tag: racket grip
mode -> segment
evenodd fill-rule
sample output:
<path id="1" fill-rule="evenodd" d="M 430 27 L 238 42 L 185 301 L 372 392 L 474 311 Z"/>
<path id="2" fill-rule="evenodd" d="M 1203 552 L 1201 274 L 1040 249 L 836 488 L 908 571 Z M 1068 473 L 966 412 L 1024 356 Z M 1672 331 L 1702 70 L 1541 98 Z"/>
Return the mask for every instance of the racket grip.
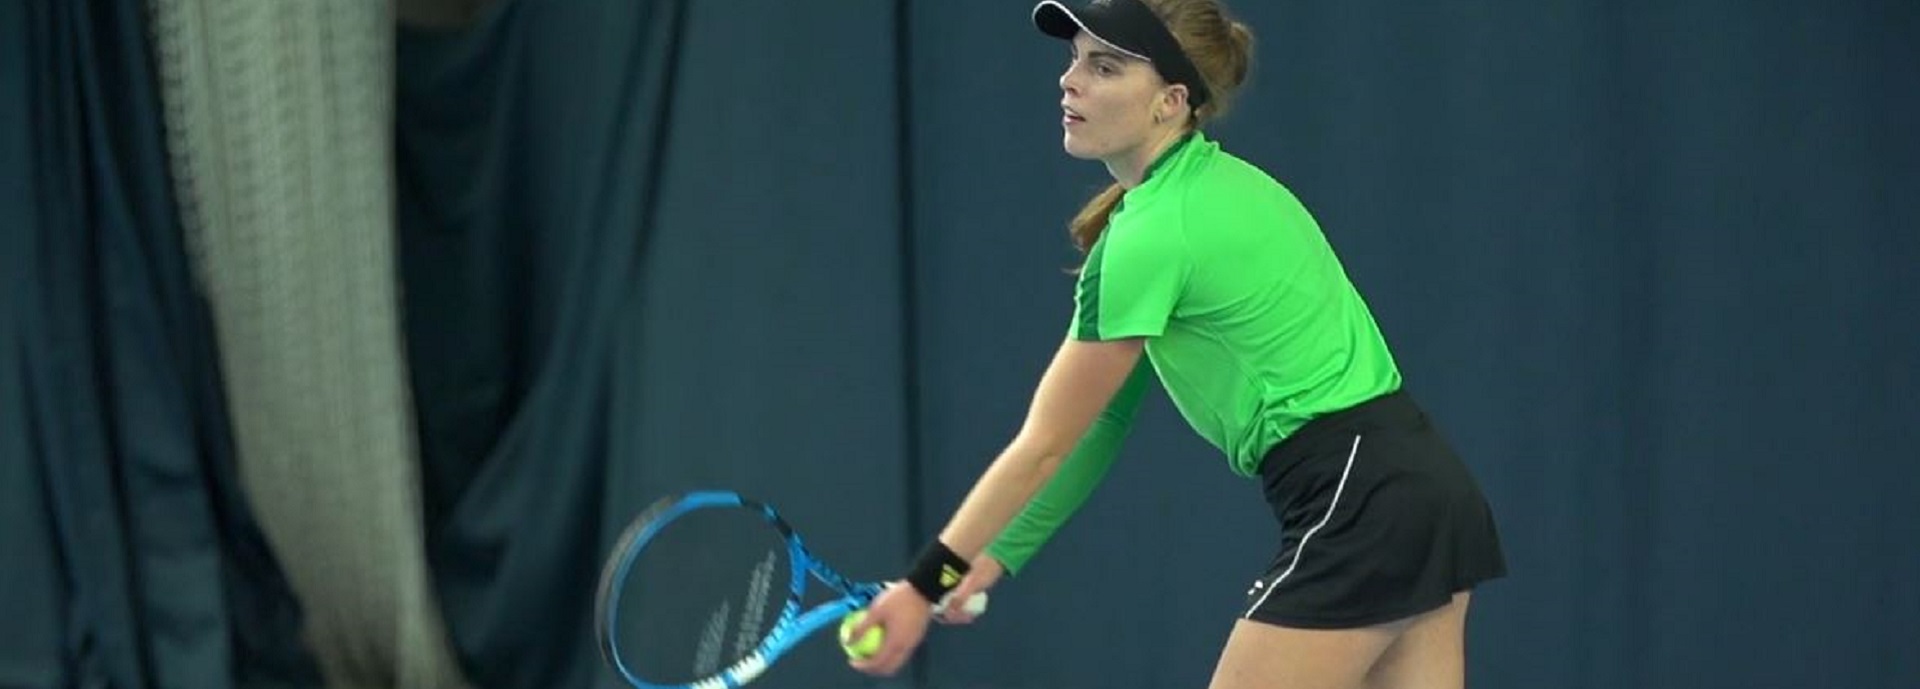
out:
<path id="1" fill-rule="evenodd" d="M 969 614 L 975 616 L 983 614 L 987 608 L 988 596 L 986 592 L 979 592 L 970 597 L 967 601 L 964 610 Z M 944 613 L 951 598 L 951 593 L 934 606 L 933 611 L 936 616 Z"/>

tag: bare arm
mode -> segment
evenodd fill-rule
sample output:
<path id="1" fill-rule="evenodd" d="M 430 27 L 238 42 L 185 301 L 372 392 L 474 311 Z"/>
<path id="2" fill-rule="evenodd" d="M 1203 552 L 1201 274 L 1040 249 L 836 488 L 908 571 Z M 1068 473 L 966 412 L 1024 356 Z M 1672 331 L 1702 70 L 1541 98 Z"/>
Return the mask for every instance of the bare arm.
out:
<path id="1" fill-rule="evenodd" d="M 938 539 L 966 563 L 974 561 L 1049 480 L 1128 377 L 1144 352 L 1143 340 L 1134 339 L 1092 343 L 1070 339 L 1062 345 L 1040 383 L 1020 431 L 976 483 Z M 882 648 L 871 657 L 850 659 L 850 664 L 865 673 L 886 676 L 896 672 L 923 637 L 933 609 L 927 600 L 936 594 L 922 592 L 904 582 L 891 585 L 868 606 L 865 618 L 854 624 L 849 634 L 857 636 L 876 626 L 885 630 Z"/>
<path id="2" fill-rule="evenodd" d="M 979 479 L 939 537 L 946 546 L 969 561 L 978 556 L 1052 476 L 1133 371 L 1143 352 L 1143 340 L 1129 339 L 1104 342 L 1069 341 L 1063 343 L 1040 382 L 1021 430 Z"/>
<path id="3" fill-rule="evenodd" d="M 1000 566 L 1001 574 L 1018 573 L 1085 503 L 1103 480 L 1120 453 L 1122 444 L 1129 434 L 1140 403 L 1156 373 L 1145 357 L 1141 357 L 1129 377 L 1049 480 L 1031 497 L 1021 511 L 996 537 L 984 555 L 971 561 L 976 569 L 989 560 Z M 998 578 L 988 572 L 981 575 L 982 583 Z"/>

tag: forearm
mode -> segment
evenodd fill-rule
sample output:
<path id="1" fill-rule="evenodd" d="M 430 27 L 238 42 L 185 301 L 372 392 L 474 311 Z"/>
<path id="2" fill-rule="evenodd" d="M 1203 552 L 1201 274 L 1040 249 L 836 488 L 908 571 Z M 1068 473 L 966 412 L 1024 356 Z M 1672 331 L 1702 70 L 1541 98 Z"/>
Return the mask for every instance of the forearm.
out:
<path id="1" fill-rule="evenodd" d="M 1028 562 L 1081 507 L 1105 478 L 1129 433 L 1139 405 L 1153 373 L 1147 360 L 1142 357 L 1130 378 L 1061 466 L 1006 528 L 1002 530 L 988 547 L 987 553 L 1010 574 L 1018 574 Z"/>
<path id="2" fill-rule="evenodd" d="M 982 475 L 938 537 L 941 548 L 969 562 L 978 557 L 1052 477 L 1143 360 L 1142 343 L 1137 340 L 1095 343 L 1066 341 L 1042 379 L 1021 430 Z"/>
<path id="3" fill-rule="evenodd" d="M 1104 479 L 1117 455 L 1130 426 L 1127 420 L 1103 417 L 1089 432 L 1084 440 L 1044 485 L 989 545 L 986 552 L 1003 566 L 1009 574 L 1019 574 L 1028 562 L 1081 507 Z"/>
<path id="4" fill-rule="evenodd" d="M 1000 531 L 1018 515 L 1025 506 L 1057 472 L 1071 448 L 1048 447 L 1029 441 L 1016 440 L 995 460 L 968 494 L 946 527 L 939 535 L 940 541 L 969 561 L 981 554 Z"/>

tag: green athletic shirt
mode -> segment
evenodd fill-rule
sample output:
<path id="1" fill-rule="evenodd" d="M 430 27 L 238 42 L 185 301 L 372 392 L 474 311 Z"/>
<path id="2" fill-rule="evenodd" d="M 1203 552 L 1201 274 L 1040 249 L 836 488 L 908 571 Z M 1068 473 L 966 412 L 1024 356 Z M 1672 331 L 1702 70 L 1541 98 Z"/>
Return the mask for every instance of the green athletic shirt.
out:
<path id="1" fill-rule="evenodd" d="M 1195 131 L 1168 148 L 1148 169 L 1142 183 L 1124 194 L 1102 235 L 1090 249 L 1078 281 L 1070 337 L 1086 342 L 1145 337 L 1146 356 L 1054 475 L 987 551 L 1010 572 L 1017 572 L 1085 500 L 1107 472 L 1131 424 L 1152 369 L 1180 413 L 1201 436 L 1225 454 L 1231 470 L 1242 477 L 1255 477 L 1264 454 L 1313 417 L 1352 406 L 1400 388 L 1401 376 L 1381 332 L 1312 216 L 1291 192 L 1267 174 Z"/>

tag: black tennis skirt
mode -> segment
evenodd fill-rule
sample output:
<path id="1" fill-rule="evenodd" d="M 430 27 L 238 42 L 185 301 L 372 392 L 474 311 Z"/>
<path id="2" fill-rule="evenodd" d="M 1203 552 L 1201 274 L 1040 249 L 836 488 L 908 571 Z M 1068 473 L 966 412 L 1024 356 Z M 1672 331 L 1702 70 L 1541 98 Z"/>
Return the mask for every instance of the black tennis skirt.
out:
<path id="1" fill-rule="evenodd" d="M 1261 467 L 1265 496 L 1282 526 L 1280 551 L 1248 593 L 1244 618 L 1290 627 L 1326 629 L 1358 627 L 1388 622 L 1436 609 L 1448 603 L 1454 594 L 1506 574 L 1505 560 L 1491 511 L 1474 478 L 1413 399 L 1402 390 L 1311 421 L 1268 453 Z"/>

